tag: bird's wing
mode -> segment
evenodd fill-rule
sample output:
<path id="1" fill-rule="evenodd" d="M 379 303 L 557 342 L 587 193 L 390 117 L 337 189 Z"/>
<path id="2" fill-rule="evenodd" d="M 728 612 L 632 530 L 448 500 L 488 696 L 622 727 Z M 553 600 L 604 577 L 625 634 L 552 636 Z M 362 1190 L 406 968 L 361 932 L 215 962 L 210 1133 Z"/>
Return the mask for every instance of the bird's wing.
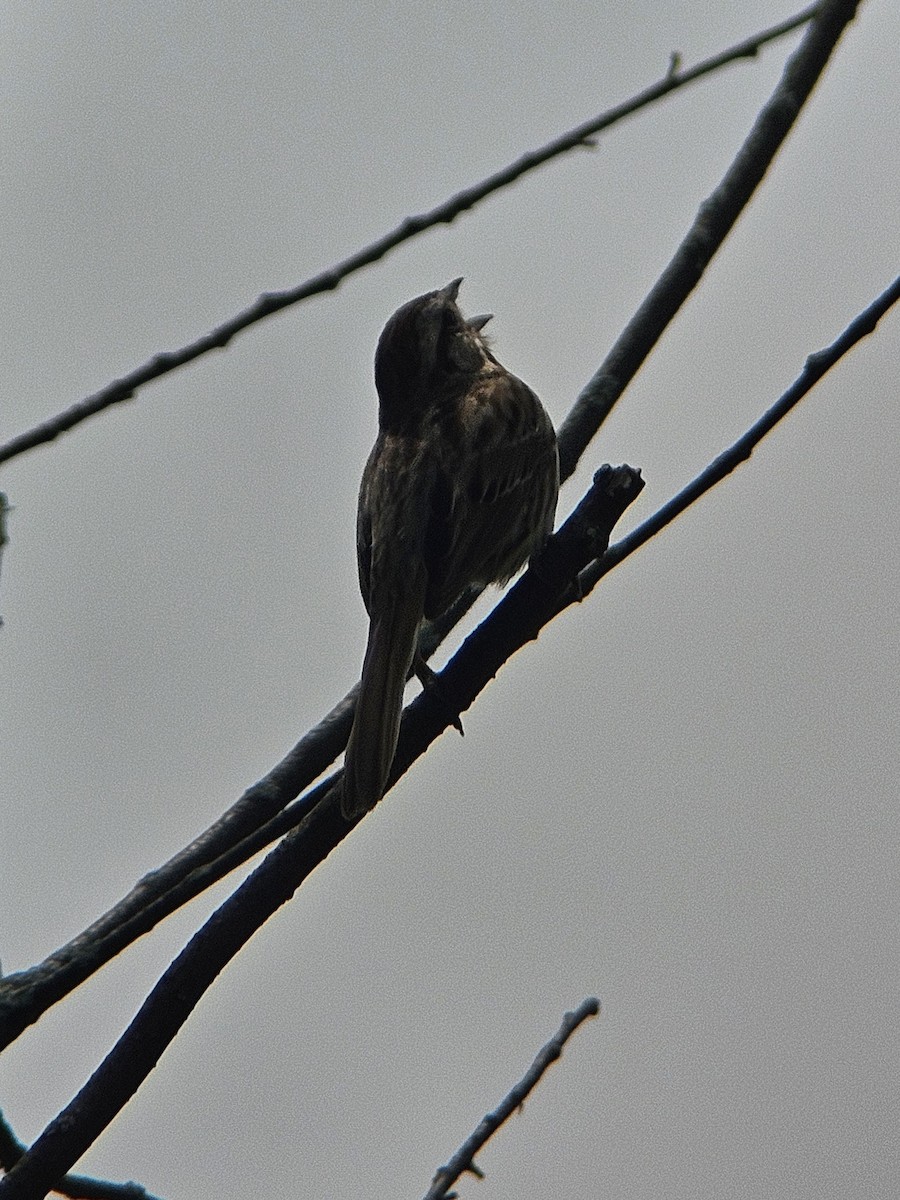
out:
<path id="1" fill-rule="evenodd" d="M 460 446 L 458 459 L 438 464 L 430 496 L 430 514 L 425 549 L 429 582 L 424 615 L 431 617 L 443 611 L 470 583 L 504 582 L 513 576 L 547 537 L 552 527 L 558 486 L 558 462 L 554 428 L 534 393 L 518 379 L 503 370 L 483 376 L 462 400 L 457 417 L 464 434 L 456 443 Z"/>

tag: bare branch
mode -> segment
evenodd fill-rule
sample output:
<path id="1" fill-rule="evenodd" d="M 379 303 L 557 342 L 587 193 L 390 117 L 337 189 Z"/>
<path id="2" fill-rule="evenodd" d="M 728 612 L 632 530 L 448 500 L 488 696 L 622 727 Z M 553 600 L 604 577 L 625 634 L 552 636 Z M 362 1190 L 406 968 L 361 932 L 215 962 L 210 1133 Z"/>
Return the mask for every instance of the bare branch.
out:
<path id="1" fill-rule="evenodd" d="M 783 394 L 731 447 L 724 451 L 680 492 L 620 542 L 610 547 L 605 555 L 587 568 L 578 579 L 586 595 L 602 577 L 653 537 L 750 457 L 757 445 L 784 418 L 830 369 L 865 337 L 874 332 L 879 321 L 900 298 L 900 276 L 892 284 L 852 321 L 831 345 L 809 356 L 799 377 Z"/>
<path id="2" fill-rule="evenodd" d="M 405 218 L 396 228 L 329 269 L 288 290 L 263 294 L 249 307 L 182 349 L 160 353 L 133 371 L 0 447 L 0 463 L 52 440 L 92 416 L 116 404 L 132 399 L 139 388 L 202 356 L 212 350 L 225 348 L 237 334 L 275 313 L 311 297 L 335 289 L 349 276 L 381 259 L 404 242 L 438 225 L 448 224 L 486 198 L 557 157 L 590 144 L 594 135 L 680 88 L 735 61 L 754 57 L 764 45 L 788 34 L 811 20 L 819 6 L 811 5 L 793 17 L 739 43 L 685 71 L 670 68 L 661 80 L 627 101 L 575 127 L 536 150 L 525 153 L 514 162 L 461 191 L 428 212 Z"/>
<path id="3" fill-rule="evenodd" d="M 142 1185 L 131 1182 L 120 1184 L 81 1175 L 67 1174 L 56 1184 L 54 1191 L 76 1200 L 156 1200 Z M 7 1171 L 26 1153 L 27 1147 L 18 1140 L 4 1115 L 0 1111 L 0 1169 Z"/>
<path id="4" fill-rule="evenodd" d="M 815 15 L 797 51 L 789 58 L 779 84 L 759 114 L 745 142 L 714 192 L 700 207 L 691 228 L 668 265 L 570 411 L 559 432 L 561 480 L 572 474 L 583 452 L 684 301 L 692 291 L 759 185 L 825 68 L 844 27 L 854 18 L 859 0 L 828 0 L 816 7 Z"/>
<path id="5" fill-rule="evenodd" d="M 449 1191 L 462 1174 L 468 1172 L 482 1178 L 482 1173 L 474 1164 L 475 1157 L 502 1124 L 521 1106 L 547 1070 L 561 1055 L 565 1043 L 582 1024 L 600 1012 L 600 1001 L 590 996 L 573 1012 L 567 1012 L 557 1033 L 540 1051 L 531 1066 L 494 1111 L 487 1114 L 446 1164 L 437 1171 L 424 1200 L 452 1200 L 453 1195 Z"/>
<path id="6" fill-rule="evenodd" d="M 309 806 L 307 798 L 293 805 L 287 822 L 276 816 L 338 758 L 348 738 L 356 692 L 355 688 L 265 776 L 249 788 L 218 820 L 162 866 L 144 876 L 126 896 L 79 934 L 35 967 L 0 978 L 0 1049 L 6 1046 L 47 1010 L 119 953 L 188 901 L 244 863 L 302 820 Z"/>

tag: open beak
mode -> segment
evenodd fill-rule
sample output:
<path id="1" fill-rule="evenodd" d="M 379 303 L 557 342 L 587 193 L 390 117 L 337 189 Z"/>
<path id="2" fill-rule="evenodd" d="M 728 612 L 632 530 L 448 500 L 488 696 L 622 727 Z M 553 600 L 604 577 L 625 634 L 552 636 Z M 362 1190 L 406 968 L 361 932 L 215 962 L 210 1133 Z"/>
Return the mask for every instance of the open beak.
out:
<path id="1" fill-rule="evenodd" d="M 463 281 L 463 277 L 460 277 L 447 284 L 444 288 L 440 289 L 442 296 L 446 299 L 452 301 L 456 301 L 460 285 Z"/>
<path id="2" fill-rule="evenodd" d="M 467 324 L 472 328 L 480 332 L 484 327 L 492 318 L 493 314 L 490 313 L 486 314 L 481 314 L 471 318 L 467 319 Z"/>

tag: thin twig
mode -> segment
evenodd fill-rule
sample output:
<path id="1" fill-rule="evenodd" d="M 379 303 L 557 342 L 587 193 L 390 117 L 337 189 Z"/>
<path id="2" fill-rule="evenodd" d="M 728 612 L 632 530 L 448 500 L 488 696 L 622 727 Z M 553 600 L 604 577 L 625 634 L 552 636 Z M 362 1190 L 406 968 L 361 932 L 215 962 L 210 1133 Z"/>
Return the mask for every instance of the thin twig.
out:
<path id="1" fill-rule="evenodd" d="M 561 1057 L 563 1046 L 582 1023 L 600 1013 L 600 1001 L 590 996 L 573 1012 L 566 1013 L 560 1028 L 554 1037 L 543 1047 L 526 1073 L 516 1084 L 494 1111 L 487 1114 L 446 1164 L 437 1171 L 424 1200 L 452 1200 L 449 1191 L 463 1173 L 470 1172 L 482 1179 L 483 1174 L 474 1164 L 475 1157 L 502 1124 L 519 1108 L 550 1066 Z"/>
<path id="2" fill-rule="evenodd" d="M 493 194 L 550 161 L 590 142 L 591 137 L 665 96 L 736 60 L 754 57 L 765 44 L 782 37 L 807 23 L 816 13 L 817 5 L 811 5 L 796 15 L 686 70 L 668 70 L 662 79 L 630 99 L 556 137 L 541 148 L 526 153 L 512 163 L 459 192 L 431 210 L 405 219 L 393 230 L 327 270 L 290 289 L 261 295 L 253 304 L 193 342 L 177 350 L 160 353 L 126 375 L 0 447 L 0 463 L 50 441 L 108 407 L 131 399 L 142 386 L 216 349 L 224 349 L 235 336 L 260 321 L 292 305 L 337 288 L 349 276 L 379 260 L 405 242 L 438 225 L 447 224 Z"/>
<path id="3" fill-rule="evenodd" d="M 831 368 L 864 338 L 874 332 L 880 320 L 900 298 L 900 275 L 891 285 L 851 322 L 831 345 L 809 356 L 800 375 L 782 395 L 732 446 L 725 450 L 683 489 L 656 512 L 581 573 L 579 581 L 585 594 L 605 575 L 673 521 L 682 513 L 748 459 L 758 444 L 797 405 Z"/>

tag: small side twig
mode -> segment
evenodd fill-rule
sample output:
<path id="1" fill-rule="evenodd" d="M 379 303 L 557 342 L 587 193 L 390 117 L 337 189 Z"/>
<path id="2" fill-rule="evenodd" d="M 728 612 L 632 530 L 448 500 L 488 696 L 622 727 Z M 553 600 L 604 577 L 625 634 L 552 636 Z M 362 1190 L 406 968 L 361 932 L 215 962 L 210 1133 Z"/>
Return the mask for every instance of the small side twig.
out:
<path id="1" fill-rule="evenodd" d="M 560 1029 L 540 1051 L 531 1066 L 494 1111 L 487 1114 L 446 1164 L 437 1171 L 424 1200 L 453 1200 L 457 1194 L 449 1191 L 462 1174 L 469 1172 L 482 1179 L 483 1174 L 474 1162 L 475 1157 L 504 1122 L 518 1109 L 552 1063 L 560 1058 L 564 1044 L 586 1020 L 597 1015 L 600 1010 L 600 1001 L 590 996 L 574 1011 L 566 1013 Z"/>

